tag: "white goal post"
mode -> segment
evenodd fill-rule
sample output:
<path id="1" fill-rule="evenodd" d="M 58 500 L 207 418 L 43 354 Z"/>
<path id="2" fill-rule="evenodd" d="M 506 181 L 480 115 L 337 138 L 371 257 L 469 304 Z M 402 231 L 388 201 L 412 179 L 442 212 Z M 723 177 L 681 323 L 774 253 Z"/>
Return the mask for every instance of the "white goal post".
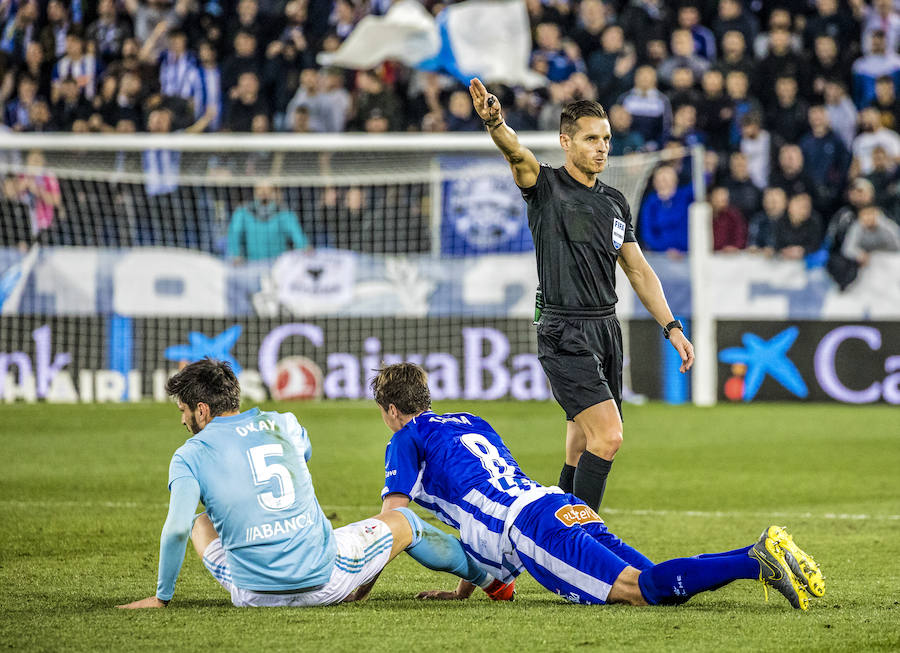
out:
<path id="1" fill-rule="evenodd" d="M 713 250 L 712 227 L 712 211 L 707 199 L 704 171 L 704 148 L 696 145 L 692 150 L 693 179 L 695 202 L 691 205 L 689 213 L 689 241 L 690 259 L 692 343 L 699 354 L 696 359 L 693 375 L 692 402 L 698 406 L 711 406 L 716 404 L 717 392 L 717 352 L 716 323 L 710 302 L 707 282 L 710 272 L 710 263 Z"/>

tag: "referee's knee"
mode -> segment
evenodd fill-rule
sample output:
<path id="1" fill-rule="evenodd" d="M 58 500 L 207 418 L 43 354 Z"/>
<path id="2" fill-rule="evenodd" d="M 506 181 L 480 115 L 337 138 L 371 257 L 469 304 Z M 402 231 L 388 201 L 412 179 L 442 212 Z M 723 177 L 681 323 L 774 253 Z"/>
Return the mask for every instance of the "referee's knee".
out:
<path id="1" fill-rule="evenodd" d="M 598 437 L 587 443 L 587 449 L 592 453 L 608 460 L 611 460 L 619 449 L 623 441 L 623 435 L 621 429 L 612 429 L 601 432 Z"/>

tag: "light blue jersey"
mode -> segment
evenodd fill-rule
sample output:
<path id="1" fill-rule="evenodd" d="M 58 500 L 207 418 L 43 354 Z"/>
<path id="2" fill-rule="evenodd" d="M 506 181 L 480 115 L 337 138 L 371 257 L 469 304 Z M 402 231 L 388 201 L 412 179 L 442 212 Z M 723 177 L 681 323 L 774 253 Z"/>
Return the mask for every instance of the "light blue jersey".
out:
<path id="1" fill-rule="evenodd" d="M 235 416 L 215 418 L 201 431 L 186 441 L 174 454 L 170 465 L 169 484 L 182 477 L 195 478 L 200 488 L 200 497 L 226 551 L 228 566 L 235 586 L 243 589 L 261 591 L 281 591 L 322 586 L 329 580 L 335 560 L 336 550 L 332 528 L 318 504 L 306 461 L 310 458 L 311 446 L 306 432 L 292 413 L 263 412 L 254 408 Z"/>

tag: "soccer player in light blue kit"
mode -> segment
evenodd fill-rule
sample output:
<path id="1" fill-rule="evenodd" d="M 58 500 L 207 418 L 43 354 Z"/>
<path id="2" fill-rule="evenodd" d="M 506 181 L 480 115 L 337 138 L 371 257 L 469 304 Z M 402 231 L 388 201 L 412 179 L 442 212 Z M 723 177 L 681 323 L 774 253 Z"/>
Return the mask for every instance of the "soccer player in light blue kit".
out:
<path id="1" fill-rule="evenodd" d="M 555 487 L 543 487 L 524 474 L 499 436 L 484 419 L 466 413 L 436 414 L 431 409 L 427 377 L 424 369 L 408 362 L 384 367 L 371 382 L 385 424 L 394 432 L 385 454 L 385 486 L 382 491 L 383 511 L 406 507 L 411 499 L 460 532 L 465 550 L 498 579 L 510 586 L 524 567 L 542 586 L 578 604 L 622 603 L 636 605 L 683 603 L 699 592 L 717 589 L 737 579 L 755 579 L 780 591 L 794 608 L 808 609 L 809 597 L 824 595 L 824 579 L 814 560 L 797 546 L 782 527 L 770 526 L 755 544 L 731 551 L 676 559 L 656 564 L 608 531 L 602 519 L 580 499 Z M 462 580 L 456 590 L 420 593 L 422 598 L 466 599 L 475 587 Z"/>
<path id="2" fill-rule="evenodd" d="M 168 380 L 166 391 L 177 400 L 183 423 L 193 435 L 174 454 L 169 469 L 170 508 L 161 537 L 157 594 L 119 607 L 130 608 L 165 607 L 171 600 L 189 536 L 208 570 L 230 594 L 234 606 L 311 606 L 365 599 L 383 567 L 403 550 L 428 568 L 449 572 L 484 588 L 492 598 L 502 598 L 503 584 L 485 572 L 463 549 L 456 539 L 423 521 L 405 507 L 333 530 L 317 501 L 307 463 L 312 449 L 306 431 L 291 413 L 261 412 L 257 407 L 239 414 L 240 383 L 227 363 L 205 359 L 189 365 Z M 191 524 L 199 500 L 207 510 Z"/>

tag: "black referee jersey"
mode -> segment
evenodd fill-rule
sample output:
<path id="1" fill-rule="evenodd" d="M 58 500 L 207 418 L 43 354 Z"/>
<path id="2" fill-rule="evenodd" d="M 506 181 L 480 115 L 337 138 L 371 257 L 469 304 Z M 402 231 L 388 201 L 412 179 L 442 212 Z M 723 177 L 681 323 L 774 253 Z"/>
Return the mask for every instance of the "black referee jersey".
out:
<path id="1" fill-rule="evenodd" d="M 608 309 L 618 301 L 615 290 L 616 264 L 620 249 L 625 242 L 636 242 L 629 205 L 622 193 L 597 179 L 592 189 L 575 180 L 563 167 L 556 168 L 542 163 L 534 187 L 520 189 L 526 202 L 528 219 L 536 250 L 538 277 L 545 305 L 581 309 Z"/>

